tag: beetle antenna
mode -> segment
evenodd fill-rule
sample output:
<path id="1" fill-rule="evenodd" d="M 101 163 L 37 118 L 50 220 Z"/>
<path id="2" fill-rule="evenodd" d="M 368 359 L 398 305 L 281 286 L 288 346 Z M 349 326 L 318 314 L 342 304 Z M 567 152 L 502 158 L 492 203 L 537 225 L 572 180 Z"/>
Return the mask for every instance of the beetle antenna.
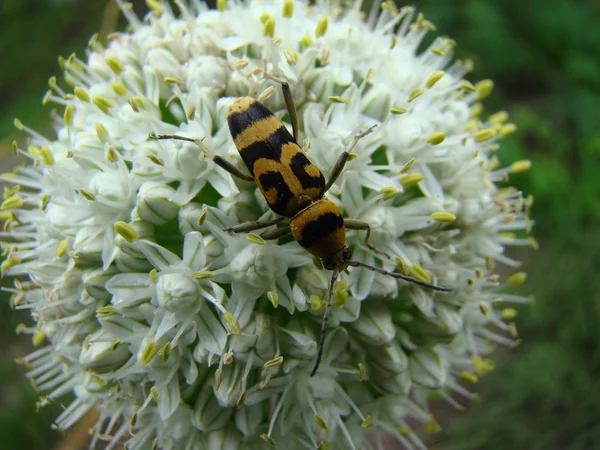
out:
<path id="1" fill-rule="evenodd" d="M 414 278 L 400 273 L 387 271 L 380 268 L 352 260 L 346 261 L 347 265 L 355 267 L 364 267 L 370 270 L 399 279 L 411 282 L 424 287 L 438 291 L 446 292 L 450 292 L 454 289 L 445 287 L 437 286 Z"/>
<path id="2" fill-rule="evenodd" d="M 327 302 L 325 313 L 323 318 L 320 336 L 318 349 L 315 364 L 310 374 L 310 377 L 314 376 L 319 366 L 322 356 L 324 347 L 324 343 L 326 335 L 326 330 L 331 308 L 332 304 L 332 300 L 334 288 L 334 285 L 339 273 L 339 268 L 335 267 L 333 271 L 330 283 Z"/>

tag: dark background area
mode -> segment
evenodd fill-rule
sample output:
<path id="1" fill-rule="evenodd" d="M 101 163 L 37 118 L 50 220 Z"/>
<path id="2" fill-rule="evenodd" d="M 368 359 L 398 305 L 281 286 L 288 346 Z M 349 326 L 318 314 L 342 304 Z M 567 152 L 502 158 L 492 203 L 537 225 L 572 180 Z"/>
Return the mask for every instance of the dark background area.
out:
<path id="1" fill-rule="evenodd" d="M 476 70 L 468 77 L 472 81 L 488 78 L 495 80 L 494 94 L 486 100 L 484 115 L 506 109 L 520 130 L 504 142 L 498 155 L 504 164 L 521 159 L 531 159 L 534 167 L 529 172 L 512 176 L 511 183 L 536 197 L 532 213 L 539 250 L 515 253 L 523 260 L 529 281 L 520 288 L 523 295 L 536 294 L 535 308 L 521 307 L 517 318 L 522 344 L 514 350 L 498 349 L 496 369 L 475 387 L 483 399 L 479 405 L 469 405 L 465 412 L 454 411 L 441 404 L 437 413 L 443 431 L 431 436 L 430 445 L 437 450 L 482 449 L 600 449 L 600 279 L 596 276 L 600 260 L 600 2 L 591 0 L 413 0 L 413 4 L 438 28 L 437 33 L 452 37 L 458 42 L 456 56 L 474 60 Z M 40 106 L 50 76 L 59 74 L 57 56 L 82 53 L 91 34 L 123 25 L 114 3 L 103 0 L 0 0 L 0 149 L 4 171 L 10 167 L 10 142 L 18 136 L 12 122 L 15 116 L 37 130 L 48 129 L 51 108 Z M 28 319 L 25 313 L 13 313 L 6 298 L 0 300 L 0 447 L 8 449 L 85 449 L 88 423 L 64 437 L 48 428 L 60 405 L 35 412 L 37 396 L 13 360 L 31 350 L 28 338 L 15 336 L 15 327 Z M 133 1 L 137 9 L 144 11 L 144 1 Z"/>

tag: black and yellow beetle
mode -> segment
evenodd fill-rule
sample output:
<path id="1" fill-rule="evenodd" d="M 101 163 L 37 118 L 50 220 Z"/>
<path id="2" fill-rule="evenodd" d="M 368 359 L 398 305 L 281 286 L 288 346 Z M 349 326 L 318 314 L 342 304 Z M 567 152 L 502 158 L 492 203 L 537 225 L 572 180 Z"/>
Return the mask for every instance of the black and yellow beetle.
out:
<path id="1" fill-rule="evenodd" d="M 292 126 L 293 137 L 281 121 L 267 108 L 251 97 L 238 98 L 228 107 L 227 116 L 228 124 L 234 143 L 252 176 L 245 174 L 219 156 L 214 157 L 214 162 L 238 178 L 256 183 L 270 207 L 280 217 L 270 222 L 248 222 L 227 229 L 234 233 L 255 231 L 275 225 L 285 218 L 289 219 L 289 226 L 276 228 L 263 232 L 260 236 L 266 240 L 274 240 L 291 234 L 296 241 L 311 254 L 321 259 L 323 266 L 332 273 L 316 359 L 311 376 L 316 373 L 322 356 L 327 324 L 331 308 L 334 286 L 339 273 L 349 266 L 361 267 L 396 278 L 405 280 L 435 290 L 448 292 L 453 289 L 433 285 L 408 276 L 351 260 L 352 253 L 346 244 L 345 229 L 366 230 L 365 246 L 380 254 L 386 255 L 369 244 L 370 228 L 366 222 L 343 218 L 337 206 L 324 195 L 341 173 L 359 139 L 371 132 L 373 127 L 355 136 L 349 147 L 340 155 L 327 181 L 319 169 L 312 164 L 298 143 L 298 122 L 296 109 L 288 83 L 280 81 Z M 152 135 L 157 139 L 178 139 L 199 142 L 193 139 L 174 135 Z"/>

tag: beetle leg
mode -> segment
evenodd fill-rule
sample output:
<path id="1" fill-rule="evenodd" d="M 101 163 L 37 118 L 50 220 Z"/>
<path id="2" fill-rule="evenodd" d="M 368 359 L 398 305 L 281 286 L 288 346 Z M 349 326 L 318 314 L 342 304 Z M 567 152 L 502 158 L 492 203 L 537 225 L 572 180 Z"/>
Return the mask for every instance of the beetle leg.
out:
<path id="1" fill-rule="evenodd" d="M 284 80 L 274 76 L 270 74 L 265 73 L 264 77 L 272 80 L 282 85 L 283 96 L 290 119 L 292 127 L 294 141 L 298 144 L 299 134 L 299 130 L 297 110 L 295 104 L 291 90 L 289 84 Z"/>
<path id="2" fill-rule="evenodd" d="M 335 182 L 343 170 L 345 166 L 351 155 L 352 151 L 357 144 L 360 139 L 365 136 L 371 133 L 377 125 L 374 125 L 365 131 L 355 135 L 352 141 L 348 147 L 340 156 L 336 162 L 329 176 L 329 178 L 325 186 L 325 191 L 326 193 L 329 189 Z"/>
<path id="3" fill-rule="evenodd" d="M 278 223 L 284 219 L 282 216 L 267 222 L 259 221 L 250 221 L 246 222 L 227 228 L 225 231 L 236 233 L 240 233 L 253 231 L 262 229 L 274 225 Z"/>
<path id="4" fill-rule="evenodd" d="M 299 134 L 299 130 L 297 110 L 295 104 L 291 90 L 288 83 L 282 80 L 282 89 L 284 98 L 292 127 L 294 141 L 298 144 Z"/>
<path id="5" fill-rule="evenodd" d="M 267 230 L 261 233 L 259 236 L 265 240 L 275 240 L 288 235 L 291 233 L 291 229 L 288 225 L 287 227 L 277 228 L 271 230 Z"/>
<path id="6" fill-rule="evenodd" d="M 366 230 L 367 232 L 363 244 L 372 251 L 389 259 L 392 259 L 388 254 L 378 249 L 369 242 L 371 231 L 370 225 L 366 222 L 358 220 L 352 219 L 345 219 L 344 224 L 345 228 L 352 230 Z"/>
<path id="7" fill-rule="evenodd" d="M 199 146 L 205 154 L 211 154 L 202 143 L 202 139 L 196 139 L 173 134 L 159 134 L 151 133 L 148 139 L 163 140 L 179 140 L 193 143 Z M 237 177 L 245 181 L 254 181 L 253 177 L 247 175 L 225 160 L 221 157 L 216 155 L 212 158 L 214 162 L 232 175 Z"/>
<path id="8" fill-rule="evenodd" d="M 237 177 L 245 181 L 254 181 L 253 177 L 246 174 L 241 171 L 236 167 L 230 163 L 219 156 L 214 156 L 213 161 L 222 168 L 228 172 L 232 175 Z"/>

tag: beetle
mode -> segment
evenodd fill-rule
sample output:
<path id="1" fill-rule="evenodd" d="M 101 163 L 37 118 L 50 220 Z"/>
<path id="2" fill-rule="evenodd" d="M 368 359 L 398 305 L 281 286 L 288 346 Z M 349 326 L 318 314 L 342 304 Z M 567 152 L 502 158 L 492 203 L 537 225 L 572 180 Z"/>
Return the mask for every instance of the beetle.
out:
<path id="1" fill-rule="evenodd" d="M 389 256 L 368 243 L 371 230 L 368 223 L 357 220 L 343 218 L 339 208 L 324 195 L 338 178 L 358 141 L 372 131 L 374 126 L 356 135 L 348 147 L 339 157 L 326 181 L 320 170 L 312 164 L 306 153 L 298 144 L 298 116 L 289 83 L 276 79 L 281 84 L 285 102 L 292 126 L 292 135 L 276 116 L 256 99 L 249 97 L 237 98 L 227 109 L 228 126 L 234 143 L 251 175 L 247 175 L 219 156 L 213 156 L 214 162 L 234 176 L 246 181 L 254 182 L 263 194 L 271 210 L 280 217 L 268 222 L 253 221 L 240 224 L 226 229 L 232 233 L 248 232 L 273 226 L 287 218 L 290 225 L 264 231 L 260 236 L 266 240 L 274 240 L 290 234 L 302 247 L 321 261 L 324 268 L 332 271 L 325 312 L 323 317 L 316 359 L 310 377 L 315 375 L 322 357 L 327 325 L 332 305 L 334 285 L 340 273 L 349 267 L 361 267 L 437 291 L 450 292 L 451 288 L 437 286 L 397 272 L 392 272 L 353 260 L 351 250 L 346 244 L 346 229 L 367 231 L 363 244 L 380 255 Z M 156 139 L 179 139 L 198 143 L 197 140 L 175 135 L 151 135 Z"/>

